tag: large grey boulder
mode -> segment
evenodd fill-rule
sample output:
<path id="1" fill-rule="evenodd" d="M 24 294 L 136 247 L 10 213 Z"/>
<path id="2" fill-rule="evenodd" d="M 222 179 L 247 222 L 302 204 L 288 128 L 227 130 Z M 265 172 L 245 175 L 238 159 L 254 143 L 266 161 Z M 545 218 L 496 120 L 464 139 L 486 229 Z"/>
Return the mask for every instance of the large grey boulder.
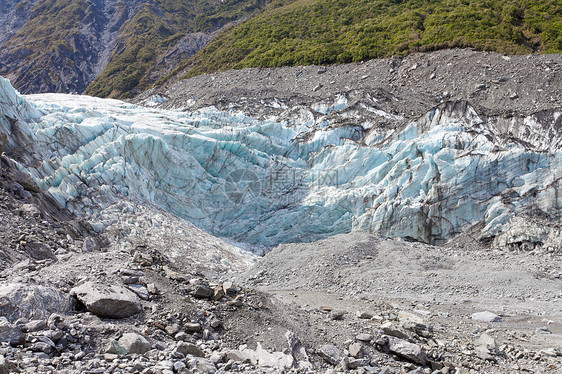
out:
<path id="1" fill-rule="evenodd" d="M 46 319 L 53 313 L 64 313 L 70 311 L 72 304 L 71 299 L 69 295 L 57 289 L 38 285 L 29 285 L 21 283 L 10 283 L 8 284 L 0 284 L 0 314 L 12 322 L 20 318 L 29 320 Z"/>
<path id="2" fill-rule="evenodd" d="M 405 359 L 418 364 L 423 365 L 427 363 L 427 359 L 425 353 L 421 347 L 415 344 L 411 343 L 399 338 L 388 336 L 388 347 L 389 351 Z"/>
<path id="3" fill-rule="evenodd" d="M 109 318 L 123 318 L 131 316 L 142 311 L 142 307 L 139 299 L 137 295 L 125 287 L 116 285 L 102 285 L 91 282 L 87 282 L 70 291 L 76 298 L 85 305 L 86 309 L 91 312 L 100 317 Z"/>
<path id="4" fill-rule="evenodd" d="M 20 327 L 16 325 L 12 324 L 4 317 L 0 317 L 0 343 L 7 343 L 13 346 L 21 345 L 25 343 L 25 335 Z"/>

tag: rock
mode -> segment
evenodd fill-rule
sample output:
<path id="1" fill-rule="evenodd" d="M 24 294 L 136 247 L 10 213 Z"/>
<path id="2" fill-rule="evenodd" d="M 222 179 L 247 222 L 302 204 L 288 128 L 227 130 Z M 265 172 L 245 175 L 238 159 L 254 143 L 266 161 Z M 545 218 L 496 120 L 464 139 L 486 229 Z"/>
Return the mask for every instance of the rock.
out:
<path id="1" fill-rule="evenodd" d="M 471 318 L 476 321 L 481 322 L 501 322 L 501 320 L 499 316 L 491 312 L 487 311 L 482 311 L 484 312 L 479 312 L 472 314 Z"/>
<path id="2" fill-rule="evenodd" d="M 498 346 L 496 340 L 488 334 L 484 333 L 476 340 L 475 345 L 485 347 L 485 348 L 494 352 L 497 352 L 498 348 Z"/>
<path id="3" fill-rule="evenodd" d="M 413 323 L 420 324 L 424 324 L 424 322 L 422 318 L 418 315 L 405 311 L 399 311 L 398 313 L 398 317 L 401 322 L 408 321 L 415 322 Z"/>
<path id="4" fill-rule="evenodd" d="M 496 359 L 492 356 L 498 352 L 498 346 L 496 340 L 492 337 L 484 333 L 476 340 L 475 345 L 477 346 L 475 350 L 478 357 L 483 358 L 481 359 L 492 361 Z"/>
<path id="5" fill-rule="evenodd" d="M 357 317 L 361 319 L 371 319 L 373 316 L 373 314 L 363 311 L 357 311 L 356 314 Z"/>
<path id="6" fill-rule="evenodd" d="M 406 330 L 401 327 L 397 326 L 391 322 L 387 322 L 382 325 L 381 324 L 381 329 L 385 335 L 391 336 L 403 339 L 409 339 L 410 335 L 406 332 Z"/>
<path id="7" fill-rule="evenodd" d="M 548 348 L 540 351 L 540 355 L 541 354 L 545 356 L 552 357 L 562 356 L 562 353 L 559 349 L 555 348 Z"/>
<path id="8" fill-rule="evenodd" d="M 0 154 L 1 156 L 4 152 L 5 146 L 8 140 L 8 135 L 5 133 L 1 131 L 0 132 Z"/>
<path id="9" fill-rule="evenodd" d="M 227 352 L 226 353 L 226 358 L 227 360 L 231 360 L 235 362 L 245 362 L 251 360 L 247 357 L 245 353 L 239 350 L 231 350 Z"/>
<path id="10" fill-rule="evenodd" d="M 71 298 L 63 292 L 53 288 L 36 285 L 29 285 L 20 283 L 0 284 L 0 314 L 12 322 L 20 318 L 29 320 L 44 319 L 48 318 L 52 313 L 64 313 L 69 311 L 72 306 Z"/>
<path id="11" fill-rule="evenodd" d="M 225 282 L 223 282 L 222 287 L 226 295 L 230 297 L 235 297 L 238 293 L 238 288 L 234 286 L 233 282 L 227 281 Z"/>
<path id="12" fill-rule="evenodd" d="M 9 374 L 10 370 L 8 363 L 6 361 L 4 356 L 0 355 L 0 374 Z"/>
<path id="13" fill-rule="evenodd" d="M 193 297 L 198 298 L 211 298 L 214 294 L 213 290 L 207 285 L 197 285 L 192 293 Z"/>
<path id="14" fill-rule="evenodd" d="M 123 318 L 131 316 L 142 311 L 140 301 L 137 295 L 128 289 L 122 286 L 114 285 L 105 286 L 91 282 L 87 282 L 70 291 L 85 305 L 87 310 L 95 314 L 100 317 L 111 318 Z"/>
<path id="15" fill-rule="evenodd" d="M 83 251 L 89 253 L 95 251 L 97 248 L 97 244 L 95 240 L 93 238 L 89 237 L 84 240 L 82 248 Z"/>
<path id="16" fill-rule="evenodd" d="M 179 342 L 176 348 L 176 351 L 179 352 L 185 356 L 190 355 L 198 357 L 204 357 L 205 355 L 203 351 L 198 347 L 195 345 L 191 343 L 183 342 Z"/>
<path id="17" fill-rule="evenodd" d="M 296 368 L 302 370 L 311 370 L 312 366 L 305 348 L 299 338 L 291 331 L 287 331 L 285 335 L 289 346 L 289 350 L 292 357 L 293 357 Z"/>
<path id="18" fill-rule="evenodd" d="M 541 328 L 538 328 L 534 331 L 538 334 L 550 334 L 552 333 L 548 327 L 539 327 Z"/>
<path id="19" fill-rule="evenodd" d="M 147 352 L 152 348 L 151 345 L 146 338 L 139 334 L 135 333 L 126 333 L 118 340 L 113 340 L 109 342 L 106 348 L 105 352 L 109 354 L 123 355 L 132 354 L 143 354 Z"/>
<path id="20" fill-rule="evenodd" d="M 425 337 L 427 338 L 432 336 L 432 334 L 433 328 L 420 323 L 417 323 L 410 320 L 406 320 L 401 323 L 402 328 L 408 331 L 410 331 L 420 336 Z"/>
<path id="21" fill-rule="evenodd" d="M 45 320 L 34 320 L 29 322 L 24 325 L 23 329 L 28 332 L 36 332 L 44 329 L 48 326 Z"/>
<path id="22" fill-rule="evenodd" d="M 353 358 L 353 357 L 348 359 L 347 366 L 351 369 L 355 369 L 359 367 L 368 366 L 369 366 L 370 361 L 367 359 L 361 359 Z"/>
<path id="23" fill-rule="evenodd" d="M 213 352 L 209 358 L 215 365 L 219 363 L 227 361 L 226 360 L 226 354 L 222 352 Z"/>
<path id="24" fill-rule="evenodd" d="M 348 349 L 350 356 L 354 357 L 354 358 L 358 359 L 362 358 L 363 354 L 363 349 L 361 343 L 354 343 L 350 345 Z"/>
<path id="25" fill-rule="evenodd" d="M 217 301 L 221 299 L 225 296 L 225 293 L 222 286 L 218 285 L 220 286 L 215 287 L 215 288 L 213 291 L 213 300 Z"/>
<path id="26" fill-rule="evenodd" d="M 324 345 L 319 349 L 318 353 L 326 362 L 333 365 L 337 365 L 340 361 L 340 354 L 339 350 L 336 346 L 332 345 Z"/>
<path id="27" fill-rule="evenodd" d="M 338 320 L 336 321 L 343 320 L 343 318 L 346 314 L 346 312 L 344 311 L 332 311 L 330 315 L 330 318 L 333 320 Z"/>
<path id="28" fill-rule="evenodd" d="M 371 334 L 363 333 L 356 335 L 356 340 L 365 342 L 369 342 L 373 339 L 373 335 Z"/>
<path id="29" fill-rule="evenodd" d="M 200 324 L 198 323 L 187 323 L 183 325 L 183 329 L 188 332 L 200 332 L 201 330 L 202 329 Z"/>
<path id="30" fill-rule="evenodd" d="M 17 346 L 25 343 L 26 337 L 22 330 L 19 326 L 11 324 L 6 317 L 0 317 L 0 343 L 7 343 L 13 346 Z"/>
<path id="31" fill-rule="evenodd" d="M 183 371 L 186 367 L 186 365 L 185 363 L 181 361 L 176 361 L 173 366 L 174 372 L 178 373 Z"/>
<path id="32" fill-rule="evenodd" d="M 165 329 L 168 334 L 170 335 L 174 335 L 178 333 L 180 328 L 178 324 L 174 323 L 174 324 L 167 325 Z"/>
<path id="33" fill-rule="evenodd" d="M 188 362 L 189 367 L 196 370 L 199 373 L 207 374 L 211 374 L 216 372 L 216 367 L 210 360 L 199 357 L 195 357 Z"/>
<path id="34" fill-rule="evenodd" d="M 158 290 L 155 284 L 154 283 L 151 283 L 147 284 L 147 289 L 150 294 L 158 294 Z"/>
<path id="35" fill-rule="evenodd" d="M 149 293 L 148 289 L 144 286 L 139 284 L 129 284 L 127 287 L 137 295 L 143 300 L 148 300 L 149 298 Z"/>
<path id="36" fill-rule="evenodd" d="M 50 247 L 43 243 L 35 242 L 30 242 L 25 245 L 25 252 L 32 258 L 36 260 L 40 260 L 51 259 L 55 260 L 57 259 Z"/>
<path id="37" fill-rule="evenodd" d="M 125 333 L 118 341 L 120 346 L 124 348 L 128 354 L 143 354 L 147 352 L 151 349 L 151 345 L 149 341 L 143 336 L 139 334 L 135 333 Z"/>
<path id="38" fill-rule="evenodd" d="M 50 354 L 51 353 L 53 349 L 52 346 L 44 342 L 35 342 L 37 343 L 32 344 L 30 348 L 32 352 L 42 352 L 46 354 Z"/>
<path id="39" fill-rule="evenodd" d="M 293 365 L 294 361 L 293 357 L 282 352 L 269 352 L 263 349 L 258 341 L 255 353 L 258 365 L 264 367 L 269 367 L 277 369 L 290 369 Z"/>
<path id="40" fill-rule="evenodd" d="M 388 339 L 388 347 L 389 351 L 405 359 L 417 364 L 423 365 L 427 363 L 427 359 L 425 354 L 422 348 L 417 345 L 395 337 L 389 336 Z"/>

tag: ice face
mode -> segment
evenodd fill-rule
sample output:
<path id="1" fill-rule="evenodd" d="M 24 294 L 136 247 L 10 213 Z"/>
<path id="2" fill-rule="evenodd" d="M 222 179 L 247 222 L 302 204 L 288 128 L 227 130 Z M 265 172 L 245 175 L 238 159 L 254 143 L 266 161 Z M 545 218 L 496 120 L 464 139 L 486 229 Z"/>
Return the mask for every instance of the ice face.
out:
<path id="1" fill-rule="evenodd" d="M 560 209 L 559 178 L 561 160 L 555 123 L 561 117 L 558 111 L 511 119 L 482 119 L 466 102 L 448 103 L 435 108 L 418 120 L 405 124 L 398 116 L 382 113 L 375 106 L 367 110 L 401 125 L 376 129 L 376 137 L 369 123 L 339 126 L 324 119 L 318 119 L 310 113 L 340 112 L 342 117 L 351 118 L 344 96 L 303 109 L 288 108 L 285 114 L 252 119 L 239 110 L 222 111 L 208 107 L 195 111 L 170 111 L 138 106 L 114 100 L 71 95 L 47 94 L 28 96 L 29 104 L 19 96 L 8 95 L 12 103 L 32 108 L 33 115 L 43 113 L 37 120 L 28 122 L 41 163 L 25 168 L 37 181 L 40 188 L 51 193 L 62 206 L 87 217 L 102 231 L 104 224 L 97 221 L 99 207 L 122 198 L 152 203 L 216 235 L 248 243 L 266 245 L 313 240 L 354 230 L 360 230 L 440 244 L 472 224 L 483 222 L 483 237 L 494 237 L 515 216 L 537 209 L 558 220 Z M 548 142 L 536 134 L 555 131 Z"/>

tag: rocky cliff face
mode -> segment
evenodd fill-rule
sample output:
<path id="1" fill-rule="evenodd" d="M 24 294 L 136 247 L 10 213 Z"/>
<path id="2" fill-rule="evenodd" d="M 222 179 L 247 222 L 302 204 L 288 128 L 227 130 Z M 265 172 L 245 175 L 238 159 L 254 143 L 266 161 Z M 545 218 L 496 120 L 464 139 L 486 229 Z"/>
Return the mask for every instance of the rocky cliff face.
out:
<path id="1" fill-rule="evenodd" d="M 130 1 L 114 0 L 36 0 L 14 1 L 10 0 L 0 5 L 0 74 L 9 78 L 22 93 L 54 92 L 81 93 L 105 70 L 103 90 L 97 89 L 96 94 L 106 96 L 131 95 L 131 91 L 141 85 L 135 93 L 140 93 L 145 86 L 155 82 L 175 68 L 179 62 L 189 57 L 205 46 L 222 26 L 245 15 L 243 11 L 237 13 L 239 7 L 251 12 L 260 2 L 243 1 L 230 5 L 225 5 L 220 0 L 187 2 L 134 0 Z"/>

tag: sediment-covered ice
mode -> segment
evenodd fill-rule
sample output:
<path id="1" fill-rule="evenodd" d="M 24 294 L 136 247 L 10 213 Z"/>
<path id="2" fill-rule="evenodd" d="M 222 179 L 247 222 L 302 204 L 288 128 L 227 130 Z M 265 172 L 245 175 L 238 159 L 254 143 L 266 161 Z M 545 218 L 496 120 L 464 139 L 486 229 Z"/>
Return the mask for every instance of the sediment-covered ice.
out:
<path id="1" fill-rule="evenodd" d="M 15 104 L 32 137 L 38 162 L 23 166 L 36 180 L 40 188 L 51 193 L 61 206 L 88 217 L 100 231 L 105 226 L 98 218 L 99 207 L 122 198 L 153 203 L 216 235 L 254 244 L 271 245 L 288 242 L 309 241 L 353 230 L 360 230 L 440 244 L 471 225 L 482 221 L 484 228 L 482 238 L 492 238 L 502 233 L 502 228 L 515 217 L 537 212 L 558 220 L 561 206 L 559 173 L 562 165 L 560 146 L 560 111 L 542 112 L 527 117 L 483 118 L 466 102 L 449 102 L 435 108 L 417 120 L 406 124 L 399 115 L 384 113 L 374 105 L 362 108 L 374 116 L 383 117 L 394 125 L 374 127 L 369 121 L 349 125 L 355 109 L 347 107 L 346 95 L 340 95 L 331 102 L 320 102 L 309 108 L 285 108 L 278 103 L 263 103 L 276 108 L 275 115 L 258 119 L 245 115 L 243 110 L 220 111 L 212 107 L 193 111 L 170 111 L 138 106 L 115 100 L 60 94 L 30 95 L 24 100 L 0 79 L 0 114 L 12 116 Z M 335 114 L 347 120 L 341 125 L 317 114 Z"/>

